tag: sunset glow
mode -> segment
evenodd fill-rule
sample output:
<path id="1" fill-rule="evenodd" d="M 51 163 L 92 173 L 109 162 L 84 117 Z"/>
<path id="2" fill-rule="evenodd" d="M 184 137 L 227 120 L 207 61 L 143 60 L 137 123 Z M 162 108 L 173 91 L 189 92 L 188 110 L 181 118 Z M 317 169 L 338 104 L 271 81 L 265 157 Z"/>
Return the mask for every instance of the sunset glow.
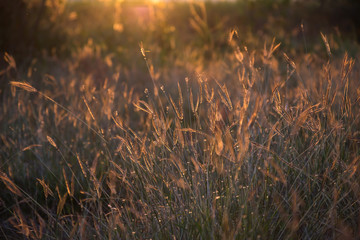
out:
<path id="1" fill-rule="evenodd" d="M 0 239 L 97 239 L 101 240 L 124 239 L 239 239 L 359 239 L 360 231 L 360 0 L 124 0 L 0 0 Z"/>

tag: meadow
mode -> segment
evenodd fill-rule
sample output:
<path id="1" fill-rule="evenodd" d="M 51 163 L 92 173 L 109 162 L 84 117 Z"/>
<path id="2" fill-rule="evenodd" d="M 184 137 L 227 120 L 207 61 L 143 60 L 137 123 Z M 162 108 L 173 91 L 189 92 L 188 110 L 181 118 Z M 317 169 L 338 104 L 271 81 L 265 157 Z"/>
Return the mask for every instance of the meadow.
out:
<path id="1" fill-rule="evenodd" d="M 7 11 L 0 7 L 0 55 L 0 210 L 0 238 L 5 239 L 360 239 L 360 102 L 359 30 L 355 19 L 359 4 L 354 1 L 285 1 L 189 2 L 150 3 L 139 1 L 65 1 L 57 0 L 31 1 L 7 1 Z"/>

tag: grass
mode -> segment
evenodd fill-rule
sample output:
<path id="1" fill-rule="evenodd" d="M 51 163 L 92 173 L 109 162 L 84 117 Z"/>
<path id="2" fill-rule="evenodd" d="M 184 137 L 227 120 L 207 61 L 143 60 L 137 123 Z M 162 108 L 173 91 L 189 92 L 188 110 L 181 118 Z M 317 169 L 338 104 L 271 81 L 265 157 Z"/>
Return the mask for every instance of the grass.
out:
<path id="1" fill-rule="evenodd" d="M 347 43 L 336 38 L 334 34 L 319 33 L 316 39 L 308 40 L 308 50 L 297 48 L 298 42 L 289 46 L 267 35 L 259 40 L 249 32 L 244 39 L 238 29 L 227 30 L 225 25 L 218 28 L 209 25 L 206 5 L 189 7 L 190 28 L 187 37 L 196 39 L 189 45 L 175 38 L 178 26 L 171 28 L 160 10 L 155 9 L 154 20 L 142 26 L 147 31 L 142 43 L 131 43 L 137 35 L 123 23 L 128 42 L 116 54 L 99 40 L 94 39 L 70 51 L 72 55 L 61 58 L 51 54 L 33 59 L 30 65 L 20 64 L 9 54 L 5 55 L 6 67 L 1 76 L 9 81 L 2 93 L 0 144 L 0 233 L 3 239 L 268 239 L 355 239 L 359 236 L 360 178 L 358 169 L 360 162 L 360 88 L 357 44 L 353 42 L 351 53 L 343 51 Z M 243 41 L 249 41 L 251 46 L 245 46 Z"/>

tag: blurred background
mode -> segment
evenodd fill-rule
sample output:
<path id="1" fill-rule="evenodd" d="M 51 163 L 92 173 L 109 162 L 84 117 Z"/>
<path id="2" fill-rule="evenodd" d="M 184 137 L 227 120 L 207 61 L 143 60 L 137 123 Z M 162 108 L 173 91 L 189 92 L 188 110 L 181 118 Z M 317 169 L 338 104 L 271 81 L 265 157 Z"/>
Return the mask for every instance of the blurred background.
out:
<path id="1" fill-rule="evenodd" d="M 14 57 L 17 65 L 17 75 L 10 70 L 0 76 L 0 91 L 4 91 L 9 80 L 19 77 L 19 72 L 23 73 L 22 79 L 41 79 L 39 71 L 59 77 L 66 75 L 71 69 L 78 74 L 91 75 L 98 83 L 117 72 L 121 72 L 122 81 L 132 81 L 133 85 L 141 84 L 148 78 L 146 66 L 142 64 L 142 57 L 139 50 L 139 44 L 143 43 L 149 53 L 155 66 L 175 68 L 174 64 L 188 72 L 193 70 L 183 65 L 188 61 L 206 67 L 207 63 L 212 62 L 230 50 L 227 33 L 235 29 L 238 33 L 238 43 L 250 47 L 262 47 L 265 42 L 271 42 L 274 36 L 291 56 L 323 49 L 323 44 L 312 44 L 321 42 L 320 32 L 326 34 L 332 47 L 333 54 L 347 50 L 350 54 L 355 53 L 360 39 L 360 3 L 356 0 L 249 0 L 227 1 L 175 1 L 81 0 L 1 0 L 0 5 L 0 53 L 2 57 L 6 53 Z M 9 64 L 1 57 L 0 70 L 8 69 Z M 72 59 L 71 67 L 64 66 L 64 60 Z M 185 73 L 175 73 L 182 78 Z"/>
<path id="2" fill-rule="evenodd" d="M 210 31 L 209 36 L 203 36 L 192 34 L 197 29 L 191 21 L 192 12 L 187 1 L 169 1 L 159 0 L 153 1 L 91 0 L 4 0 L 0 2 L 0 50 L 2 54 L 6 52 L 18 57 L 21 62 L 31 61 L 32 57 L 45 54 L 67 57 L 74 49 L 86 45 L 91 38 L 95 44 L 100 43 L 102 48 L 121 58 L 125 48 L 137 47 L 139 42 L 150 40 L 154 43 L 163 44 L 164 51 L 186 44 L 202 44 L 206 37 L 213 37 L 214 47 L 221 50 L 223 42 L 217 31 L 234 28 L 238 28 L 243 36 L 251 34 L 257 37 L 275 36 L 280 40 L 292 44 L 297 44 L 302 39 L 301 24 L 303 24 L 306 38 L 310 40 L 314 37 L 318 38 L 320 31 L 331 33 L 339 37 L 359 40 L 360 34 L 359 0 L 249 0 L 227 1 L 206 1 L 207 21 Z M 254 43 L 252 37 L 247 44 Z M 190 1 L 195 4 L 201 1 Z"/>

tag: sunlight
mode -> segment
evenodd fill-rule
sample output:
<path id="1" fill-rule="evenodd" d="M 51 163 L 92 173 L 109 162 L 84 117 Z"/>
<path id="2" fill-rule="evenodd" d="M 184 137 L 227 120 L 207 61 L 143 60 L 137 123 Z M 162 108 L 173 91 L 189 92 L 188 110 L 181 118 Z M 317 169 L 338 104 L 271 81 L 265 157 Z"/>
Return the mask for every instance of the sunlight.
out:
<path id="1" fill-rule="evenodd" d="M 360 62 L 359 0 L 41 0 L 0 0 L 0 239 L 301 239 L 360 239 Z"/>

